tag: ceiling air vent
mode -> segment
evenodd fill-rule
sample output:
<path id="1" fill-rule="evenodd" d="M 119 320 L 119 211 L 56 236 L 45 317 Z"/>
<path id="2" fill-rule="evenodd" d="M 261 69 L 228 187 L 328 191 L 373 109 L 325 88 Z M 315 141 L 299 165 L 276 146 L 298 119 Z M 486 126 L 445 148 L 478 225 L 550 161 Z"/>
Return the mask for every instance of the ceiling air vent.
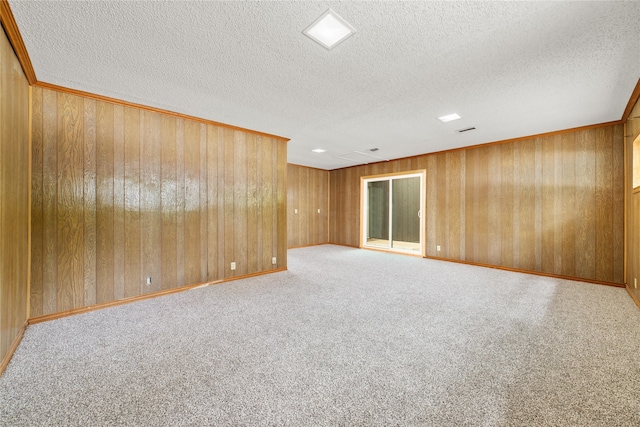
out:
<path id="1" fill-rule="evenodd" d="M 466 128 L 457 130 L 458 133 L 462 133 L 474 130 L 477 128 L 474 127 L 468 127 L 470 128 Z"/>

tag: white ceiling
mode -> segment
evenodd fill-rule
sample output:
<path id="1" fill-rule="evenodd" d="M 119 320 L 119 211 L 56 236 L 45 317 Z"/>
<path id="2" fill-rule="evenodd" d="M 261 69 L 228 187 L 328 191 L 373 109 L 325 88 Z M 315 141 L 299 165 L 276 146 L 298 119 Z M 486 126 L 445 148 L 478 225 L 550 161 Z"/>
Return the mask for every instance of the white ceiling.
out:
<path id="1" fill-rule="evenodd" d="M 289 162 L 328 170 L 365 162 L 355 152 L 377 147 L 376 157 L 391 159 L 593 124 L 619 120 L 640 75 L 640 2 L 516 2 L 230 1 L 9 1 L 39 81 L 50 83 L 291 138 L 288 149 Z M 330 51 L 311 41 L 301 32 L 330 7 L 354 27 L 357 33 Z M 436 117 L 455 112 L 463 119 L 443 124 Z M 478 129 L 461 135 L 455 130 L 472 126 Z M 313 148 L 325 148 L 327 153 L 312 153 Z"/>

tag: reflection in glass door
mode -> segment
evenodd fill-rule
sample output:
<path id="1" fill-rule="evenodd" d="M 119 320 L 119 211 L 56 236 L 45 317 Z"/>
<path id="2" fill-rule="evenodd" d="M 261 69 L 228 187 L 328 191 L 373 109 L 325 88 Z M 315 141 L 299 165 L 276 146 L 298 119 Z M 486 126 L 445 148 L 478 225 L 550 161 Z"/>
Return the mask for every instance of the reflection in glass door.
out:
<path id="1" fill-rule="evenodd" d="M 413 253 L 423 254 L 422 244 L 424 232 L 424 224 L 421 220 L 421 212 L 424 201 L 423 194 L 424 172 L 418 172 L 409 174 L 367 178 L 363 179 L 364 200 L 363 213 L 363 246 L 367 247 Z"/>

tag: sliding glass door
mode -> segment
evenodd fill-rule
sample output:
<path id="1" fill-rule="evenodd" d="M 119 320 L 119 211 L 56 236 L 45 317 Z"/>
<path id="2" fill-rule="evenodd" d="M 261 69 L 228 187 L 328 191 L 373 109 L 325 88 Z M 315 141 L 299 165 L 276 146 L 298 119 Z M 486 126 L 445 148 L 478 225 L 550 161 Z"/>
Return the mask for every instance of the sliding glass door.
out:
<path id="1" fill-rule="evenodd" d="M 412 253 L 423 255 L 424 223 L 421 219 L 424 201 L 424 172 L 416 172 L 399 175 L 389 175 L 363 178 L 363 191 L 362 246 L 372 248 Z"/>

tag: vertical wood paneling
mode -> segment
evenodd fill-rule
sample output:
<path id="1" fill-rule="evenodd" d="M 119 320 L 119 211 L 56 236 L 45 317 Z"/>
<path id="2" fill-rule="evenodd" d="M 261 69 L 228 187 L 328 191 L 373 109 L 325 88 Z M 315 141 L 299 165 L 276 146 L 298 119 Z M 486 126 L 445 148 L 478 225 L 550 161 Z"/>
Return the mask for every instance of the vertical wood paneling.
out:
<path id="1" fill-rule="evenodd" d="M 514 258 L 513 254 L 514 244 L 514 206 L 515 200 L 514 195 L 517 190 L 514 186 L 514 181 L 516 178 L 514 166 L 514 148 L 515 144 L 506 144 L 501 147 L 501 204 L 502 208 L 501 215 L 501 261 L 500 265 L 507 267 L 514 267 Z M 473 182 L 468 182 L 467 186 L 473 187 Z"/>
<path id="2" fill-rule="evenodd" d="M 289 171 L 288 178 L 289 176 L 289 182 L 287 188 L 287 195 L 288 197 L 287 206 L 288 228 L 287 226 L 288 246 L 291 247 L 295 247 L 302 246 L 299 244 L 300 238 L 298 231 L 298 216 L 296 210 L 298 205 L 299 195 L 304 191 L 300 188 L 298 176 L 299 167 L 291 165 L 288 165 Z"/>
<path id="3" fill-rule="evenodd" d="M 218 248 L 218 172 L 218 142 L 219 128 L 211 125 L 207 126 L 207 166 L 207 229 L 208 237 L 207 242 L 208 246 L 207 251 L 207 262 L 208 280 L 213 281 L 219 279 L 218 268 L 218 259 L 220 254 Z"/>
<path id="4" fill-rule="evenodd" d="M 30 309 L 31 315 L 40 315 L 43 311 L 43 270 L 44 260 L 43 235 L 44 231 L 43 192 L 43 147 L 42 142 L 43 136 L 43 90 L 39 88 L 32 88 L 32 166 L 31 189 L 32 196 L 31 207 L 31 226 L 32 230 L 31 245 L 31 266 Z"/>
<path id="5" fill-rule="evenodd" d="M 447 186 L 447 171 L 446 154 L 436 155 L 435 164 L 436 162 L 436 176 L 437 188 L 441 195 L 436 202 L 436 215 L 439 220 L 436 222 L 435 227 L 436 245 L 441 245 L 441 250 L 438 256 L 445 256 L 449 250 L 447 242 L 449 234 L 449 216 L 445 214 L 448 206 L 449 198 L 449 192 Z M 416 233 L 419 237 L 419 228 Z M 397 221 L 393 222 L 395 227 Z"/>
<path id="6" fill-rule="evenodd" d="M 613 147 L 610 141 L 612 140 L 612 127 L 600 128 L 595 130 L 596 146 L 596 198 L 596 279 L 603 280 L 613 277 L 613 193 L 612 189 L 613 179 Z"/>
<path id="7" fill-rule="evenodd" d="M 142 257 L 140 211 L 140 110 L 126 107 L 124 115 L 125 125 L 124 129 L 125 179 L 125 214 L 124 218 L 126 231 L 125 236 L 125 297 L 130 297 L 138 295 L 142 292 L 143 281 L 142 268 Z"/>
<path id="8" fill-rule="evenodd" d="M 200 154 L 199 158 L 200 162 L 199 202 L 200 214 L 200 275 L 199 282 L 206 282 L 208 279 L 208 231 L 207 221 L 208 217 L 207 194 L 207 153 L 208 149 L 207 138 L 207 125 L 200 123 Z"/>
<path id="9" fill-rule="evenodd" d="M 262 217 L 264 209 L 264 204 L 265 194 L 263 191 L 263 155 L 263 145 L 270 145 L 268 139 L 258 134 L 255 139 L 256 141 L 256 191 L 260 196 L 256 201 L 255 211 L 257 234 L 257 240 L 255 244 L 256 259 L 258 271 L 263 271 L 268 268 L 268 264 L 264 264 L 264 255 L 263 251 L 264 247 L 263 243 L 267 238 L 272 239 L 272 234 L 262 226 Z"/>
<path id="10" fill-rule="evenodd" d="M 83 177 L 84 160 L 83 155 L 83 106 L 82 99 L 59 93 L 57 109 L 63 113 L 58 116 L 57 157 L 57 208 L 57 276 L 58 284 L 56 305 L 64 311 L 83 304 L 84 296 L 84 261 L 82 256 L 77 256 L 75 248 L 83 246 Z"/>
<path id="11" fill-rule="evenodd" d="M 96 303 L 96 196 L 97 181 L 96 168 L 97 163 L 96 154 L 96 100 L 84 99 L 84 162 L 83 181 L 84 191 L 83 197 L 84 227 L 83 235 L 84 255 L 84 305 L 92 305 Z"/>
<path id="12" fill-rule="evenodd" d="M 472 191 L 474 203 L 474 207 L 476 215 L 472 223 L 475 230 L 474 248 L 475 256 L 473 261 L 484 263 L 488 263 L 488 248 L 490 239 L 488 235 L 490 231 L 488 227 L 488 214 L 487 203 L 489 199 L 490 191 L 488 184 L 488 148 L 484 147 L 476 150 L 476 166 L 474 172 L 474 181 L 477 186 L 474 192 Z M 445 216 L 446 212 L 441 214 Z"/>
<path id="13" fill-rule="evenodd" d="M 534 255 L 535 261 L 534 270 L 539 271 L 541 270 L 542 258 L 542 142 L 539 138 L 534 141 L 534 190 L 535 194 L 534 223 L 534 234 L 535 244 Z"/>
<path id="14" fill-rule="evenodd" d="M 576 170 L 581 172 L 576 177 L 576 186 L 580 191 L 576 192 L 575 205 L 575 211 L 579 213 L 576 217 L 575 222 L 576 236 L 575 240 L 576 264 L 576 274 L 580 277 L 595 277 L 595 251 L 596 247 L 595 232 L 595 211 L 589 207 L 595 206 L 595 192 L 593 186 L 595 181 L 596 161 L 594 154 L 594 148 L 593 132 L 581 131 L 576 134 Z"/>
<path id="15" fill-rule="evenodd" d="M 461 190 L 462 186 L 461 173 L 461 160 L 460 155 L 461 151 L 451 152 L 446 154 L 447 163 L 446 176 L 448 199 L 448 204 L 446 208 L 449 224 L 447 236 L 447 242 L 446 257 L 457 259 L 461 258 L 460 233 L 461 219 L 460 208 Z"/>
<path id="16" fill-rule="evenodd" d="M 554 209 L 555 198 L 554 196 L 556 189 L 554 183 L 555 167 L 554 157 L 556 149 L 556 142 L 555 138 L 543 138 L 541 143 L 542 145 L 542 193 L 541 197 L 542 209 L 542 226 L 541 237 L 542 241 L 541 266 L 541 271 L 546 271 L 550 272 L 554 270 L 555 229 L 556 219 Z"/>
<path id="17" fill-rule="evenodd" d="M 262 150 L 262 192 L 263 196 L 262 201 L 262 225 L 263 233 L 262 256 L 262 269 L 266 270 L 271 268 L 271 262 L 273 247 L 274 232 L 273 223 L 275 212 L 274 206 L 275 188 L 273 178 L 275 166 L 273 162 L 275 146 L 266 142 L 264 137 L 261 146 Z"/>
<path id="18" fill-rule="evenodd" d="M 233 159 L 234 167 L 234 188 L 233 192 L 234 208 L 234 225 L 236 240 L 234 246 L 234 260 L 236 263 L 236 275 L 243 275 L 247 274 L 247 249 L 247 239 L 248 235 L 247 231 L 248 221 L 247 198 L 247 176 L 246 163 L 247 147 L 246 134 L 242 132 L 234 132 L 234 155 Z"/>
<path id="19" fill-rule="evenodd" d="M 96 146 L 97 166 L 96 217 L 96 303 L 102 303 L 114 300 L 114 244 L 113 240 L 114 230 L 114 141 L 113 104 L 98 102 L 97 107 Z M 45 313 L 50 313 L 64 310 L 54 306 Z"/>
<path id="20" fill-rule="evenodd" d="M 562 216 L 563 220 L 562 231 L 562 265 L 561 274 L 571 276 L 575 276 L 575 218 L 578 213 L 575 210 L 575 197 L 577 189 L 575 183 L 575 133 L 562 134 L 562 180 L 563 184 L 562 193 Z"/>
<path id="21" fill-rule="evenodd" d="M 184 280 L 188 283 L 200 283 L 200 124 L 193 122 L 185 121 L 184 132 L 184 266 Z"/>
<path id="22" fill-rule="evenodd" d="M 32 166 L 35 170 L 32 201 L 35 253 L 33 298 L 35 302 L 32 316 L 39 316 L 202 282 L 273 269 L 270 257 L 277 256 L 277 267 L 286 267 L 286 143 L 281 140 L 137 109 L 37 88 L 34 102 Z M 232 272 L 229 267 L 233 260 L 238 268 Z M 146 277 L 152 277 L 152 285 L 146 285 Z"/>
<path id="23" fill-rule="evenodd" d="M 563 199 L 562 194 L 565 188 L 563 181 L 563 162 L 562 164 L 563 150 L 562 135 L 558 135 L 553 137 L 556 148 L 554 154 L 554 198 L 553 208 L 554 210 L 554 217 L 556 221 L 554 228 L 554 245 L 553 249 L 554 259 L 554 266 L 552 272 L 555 274 L 562 274 L 563 234 L 564 223 L 563 214 Z"/>
<path id="24" fill-rule="evenodd" d="M 501 262 L 502 244 L 501 225 L 502 227 L 501 214 L 502 207 L 501 204 L 501 184 L 502 180 L 501 171 L 501 161 L 500 150 L 498 146 L 487 147 L 488 152 L 487 167 L 487 183 L 488 187 L 487 208 L 487 229 L 488 231 L 486 251 L 487 255 L 487 263 L 497 265 Z M 458 216 L 453 211 L 452 216 Z"/>
<path id="25" fill-rule="evenodd" d="M 161 170 L 161 115 L 144 111 L 141 115 L 141 143 L 140 182 L 141 192 L 140 203 L 142 264 L 143 277 L 151 277 L 151 285 L 144 284 L 143 293 L 159 291 L 162 287 L 161 254 L 161 220 L 161 188 L 160 184 Z"/>
<path id="26" fill-rule="evenodd" d="M 517 213 L 519 217 L 519 224 L 515 229 L 517 233 L 519 250 L 519 268 L 530 270 L 534 270 L 536 265 L 535 258 L 535 178 L 535 146 L 533 140 L 519 142 L 519 160 L 519 181 L 517 187 L 519 206 Z"/>
<path id="27" fill-rule="evenodd" d="M 162 289 L 169 289 L 178 286 L 177 271 L 177 194 L 176 119 L 164 115 L 161 120 L 161 177 L 162 249 L 161 253 L 162 261 Z"/>
<path id="28" fill-rule="evenodd" d="M 329 239 L 327 223 L 329 206 L 329 178 L 330 172 L 322 170 L 289 164 L 287 168 L 287 223 L 288 247 L 299 247 L 327 243 Z M 299 213 L 294 213 L 297 208 Z"/>
<path id="29" fill-rule="evenodd" d="M 235 203 L 234 199 L 235 193 L 234 178 L 235 167 L 234 158 L 234 132 L 225 128 L 224 133 L 224 169 L 223 173 L 224 197 L 224 232 L 225 236 L 224 243 L 224 265 L 225 277 L 236 276 L 236 271 L 231 269 L 230 264 L 235 261 L 235 240 L 228 236 L 235 236 Z M 267 177 L 268 182 L 272 182 L 272 177 Z M 269 239 L 268 245 L 271 249 L 271 242 Z M 272 224 L 265 224 L 271 228 Z"/>
<path id="30" fill-rule="evenodd" d="M 55 92 L 48 90 L 43 90 L 43 139 L 48 142 L 43 147 L 43 277 L 43 286 L 42 295 L 43 301 L 42 314 L 56 312 L 57 294 L 57 243 L 56 211 L 57 205 L 57 184 L 56 180 L 57 156 L 57 96 Z"/>
<path id="31" fill-rule="evenodd" d="M 258 147 L 255 135 L 247 135 L 246 161 L 247 165 L 246 169 L 247 173 L 247 213 L 256 212 L 259 200 L 258 185 L 258 168 L 257 157 Z M 247 219 L 247 273 L 254 273 L 258 271 L 258 252 L 256 249 L 258 246 L 258 216 L 248 214 Z"/>
<path id="32" fill-rule="evenodd" d="M 176 193 L 177 197 L 176 204 L 177 229 L 176 250 L 177 257 L 176 260 L 176 269 L 177 279 L 179 284 L 188 283 L 185 279 L 185 206 L 185 148 L 185 120 L 181 119 L 176 119 Z"/>
<path id="33" fill-rule="evenodd" d="M 329 235 L 333 243 L 358 246 L 358 236 L 349 234 L 351 230 L 359 230 L 359 209 L 350 204 L 354 191 L 359 191 L 360 177 L 373 173 L 378 174 L 407 171 L 402 167 L 425 168 L 427 172 L 426 193 L 426 249 L 427 255 L 588 279 L 619 283 L 623 273 L 623 250 L 621 241 L 623 232 L 622 189 L 623 161 L 622 132 L 619 125 L 565 133 L 446 153 L 420 156 L 413 160 L 393 161 L 330 171 L 331 221 Z M 436 245 L 444 246 L 439 254 Z"/>
<path id="34" fill-rule="evenodd" d="M 437 234 L 438 220 L 437 216 L 438 200 L 439 200 L 438 193 L 437 166 L 435 156 L 427 156 L 426 175 L 426 247 L 426 254 L 429 256 L 439 256 L 436 249 L 438 244 L 437 239 Z"/>
<path id="35" fill-rule="evenodd" d="M 466 216 L 465 219 L 465 234 L 466 238 L 465 245 L 466 250 L 465 259 L 469 261 L 477 262 L 476 252 L 478 236 L 474 229 L 474 223 L 478 205 L 476 192 L 481 187 L 471 186 L 467 185 L 465 193 Z M 467 150 L 466 156 L 465 183 L 476 183 L 476 177 L 477 157 L 478 149 Z M 433 200 L 428 196 L 428 202 Z"/>
<path id="36" fill-rule="evenodd" d="M 613 275 L 613 281 L 617 283 L 625 283 L 624 270 L 624 184 L 624 129 L 623 125 L 617 125 L 613 127 L 612 141 L 612 156 L 613 160 L 612 173 L 613 209 L 613 230 L 612 237 Z"/>
<path id="37" fill-rule="evenodd" d="M 29 275 L 28 255 L 29 181 L 29 88 L 18 61 L 6 37 L 3 33 L 0 37 L 0 372 L 5 368 L 11 347 L 22 330 L 28 315 L 27 309 L 29 293 L 28 279 Z M 38 131 L 42 128 L 41 113 L 34 124 Z M 42 104 L 39 94 L 33 101 L 39 102 L 40 112 Z M 36 153 L 41 153 L 41 145 L 36 149 Z M 36 163 L 42 165 L 42 156 Z"/>
<path id="38" fill-rule="evenodd" d="M 125 183 L 124 132 L 124 106 L 114 105 L 114 167 L 113 171 L 114 195 L 113 203 L 114 209 L 114 235 L 113 239 L 114 245 L 114 265 L 113 269 L 114 283 L 114 299 L 124 299 L 125 291 Z"/>
<path id="39" fill-rule="evenodd" d="M 276 203 L 276 211 L 278 219 L 276 231 L 273 235 L 273 240 L 276 245 L 276 250 L 277 264 L 270 268 L 281 268 L 287 266 L 287 242 L 286 238 L 278 238 L 278 236 L 286 236 L 287 230 L 287 219 L 286 215 L 287 197 L 286 191 L 287 179 L 287 146 L 283 143 L 278 143 L 272 139 L 272 143 L 277 149 L 278 156 L 274 160 L 277 171 L 277 177 L 275 182 L 277 194 Z"/>

